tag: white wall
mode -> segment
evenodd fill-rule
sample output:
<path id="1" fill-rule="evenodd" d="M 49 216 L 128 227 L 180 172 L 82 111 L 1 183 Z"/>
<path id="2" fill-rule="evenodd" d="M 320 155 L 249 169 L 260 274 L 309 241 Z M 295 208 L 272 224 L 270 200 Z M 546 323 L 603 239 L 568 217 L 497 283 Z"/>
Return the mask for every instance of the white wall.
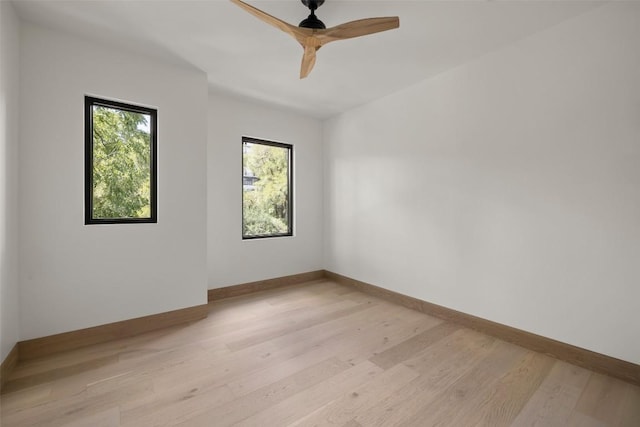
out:
<path id="1" fill-rule="evenodd" d="M 640 3 L 613 2 L 457 69 L 327 121 L 325 128 L 325 192 L 326 222 L 325 267 L 330 270 L 395 291 L 632 362 L 640 364 L 640 190 Z"/>
<path id="2" fill-rule="evenodd" d="M 19 338 L 19 300 L 18 277 L 18 212 L 17 208 L 18 192 L 18 118 L 19 102 L 18 95 L 19 75 L 18 71 L 19 55 L 19 22 L 10 2 L 0 1 L 0 363 L 4 360 Z"/>
<path id="3" fill-rule="evenodd" d="M 323 222 L 322 145 L 321 123 L 316 120 L 212 92 L 209 97 L 208 168 L 208 279 L 209 289 L 317 270 L 322 268 Z M 242 240 L 242 189 L 241 185 L 242 161 L 241 136 L 249 136 L 292 144 L 294 149 L 294 237 Z"/>
<path id="4" fill-rule="evenodd" d="M 21 339 L 28 339 L 206 303 L 206 155 L 207 83 L 205 73 L 164 64 L 136 55 L 26 24 L 22 28 L 21 79 L 20 212 L 20 234 Z M 158 224 L 103 225 L 84 225 L 83 180 L 83 105 L 85 93 L 156 107 L 158 111 Z"/>

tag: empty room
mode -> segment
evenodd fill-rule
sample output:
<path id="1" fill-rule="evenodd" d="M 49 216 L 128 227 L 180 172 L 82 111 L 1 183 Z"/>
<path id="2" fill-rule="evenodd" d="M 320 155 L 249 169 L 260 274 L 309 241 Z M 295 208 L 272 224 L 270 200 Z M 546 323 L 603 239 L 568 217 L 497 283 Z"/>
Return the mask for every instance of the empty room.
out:
<path id="1" fill-rule="evenodd" d="M 0 0 L 0 423 L 1 427 L 222 426 L 454 426 L 640 427 L 640 2 L 563 0 Z"/>

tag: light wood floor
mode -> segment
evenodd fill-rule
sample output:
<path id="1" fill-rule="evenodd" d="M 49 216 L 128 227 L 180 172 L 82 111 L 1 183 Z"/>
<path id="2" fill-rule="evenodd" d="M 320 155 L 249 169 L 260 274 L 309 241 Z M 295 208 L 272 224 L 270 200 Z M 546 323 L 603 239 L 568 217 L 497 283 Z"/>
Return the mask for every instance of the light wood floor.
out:
<path id="1" fill-rule="evenodd" d="M 263 427 L 332 425 L 343 426 L 533 426 L 640 426 L 640 387 L 568 364 L 473 331 L 357 292 L 330 282 L 315 283 L 260 293 L 210 304 L 210 316 L 203 321 L 19 364 L 12 374 L 0 399 L 2 426 L 152 426 L 169 425 L 192 426 L 259 426 Z"/>

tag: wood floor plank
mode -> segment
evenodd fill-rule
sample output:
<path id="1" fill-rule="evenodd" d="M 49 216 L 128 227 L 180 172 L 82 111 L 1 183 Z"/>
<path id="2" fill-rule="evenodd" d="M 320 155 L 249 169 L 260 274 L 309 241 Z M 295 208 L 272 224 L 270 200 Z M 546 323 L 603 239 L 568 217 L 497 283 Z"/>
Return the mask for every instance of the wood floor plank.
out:
<path id="1" fill-rule="evenodd" d="M 303 339 L 317 338 L 316 332 L 327 334 L 331 334 L 333 330 L 341 325 L 354 325 L 353 319 L 360 319 L 361 316 L 374 317 L 377 315 L 375 310 L 378 306 L 375 304 L 362 303 L 351 306 L 347 312 L 342 313 L 342 317 L 336 317 L 327 315 L 322 323 L 315 323 L 301 327 L 294 327 L 287 330 L 286 337 L 282 338 L 281 334 L 277 334 L 265 343 L 277 343 L 282 341 L 287 342 L 293 337 L 299 337 Z M 229 341 L 238 340 L 251 336 L 256 328 L 252 327 L 237 327 L 231 331 L 221 331 L 213 329 L 207 331 L 209 338 L 201 341 L 201 344 L 206 347 L 218 346 L 222 343 L 226 348 Z M 250 322 L 265 324 L 269 323 L 271 317 Z M 258 349 L 260 344 L 266 342 L 262 340 L 257 340 L 251 345 Z M 243 350 L 252 346 L 243 346 L 241 348 L 237 348 L 233 351 Z M 290 316 L 287 316 L 289 322 L 291 322 Z"/>
<path id="2" fill-rule="evenodd" d="M 9 389 L 0 396 L 0 424 L 4 427 L 58 427 L 171 426 L 180 425 L 184 427 L 246 425 L 264 427 L 330 425 L 352 427 L 389 426 L 519 426 L 640 427 L 640 387 L 567 364 L 492 337 L 326 280 L 212 302 L 208 319 L 19 363 L 8 378 Z"/>
<path id="3" fill-rule="evenodd" d="M 335 352 L 334 344 L 339 335 L 343 335 L 342 339 L 348 339 L 348 334 L 344 331 L 354 329 L 353 321 L 358 325 L 362 322 L 368 322 L 357 328 L 369 329 L 370 325 L 382 320 L 376 320 L 385 316 L 385 310 L 378 310 L 375 305 L 365 305 L 363 310 L 355 311 L 349 315 L 341 318 L 328 318 L 324 323 L 300 330 L 296 330 L 267 342 L 233 352 L 227 357 L 222 358 L 216 366 L 212 367 L 212 374 L 222 377 L 231 378 L 247 371 L 247 364 L 251 366 L 252 371 L 257 371 L 305 353 L 310 349 L 317 349 L 313 351 L 324 351 L 326 355 L 322 359 L 329 357 Z M 181 372 L 188 375 L 198 375 L 198 369 L 187 368 Z"/>
<path id="4" fill-rule="evenodd" d="M 377 354 L 369 360 L 371 361 L 384 369 L 387 369 L 406 360 L 417 352 L 423 350 L 438 341 L 455 332 L 461 328 L 458 325 L 447 322 L 438 322 L 432 327 L 402 342 L 397 345 Z"/>
<path id="5" fill-rule="evenodd" d="M 459 425 L 472 426 L 476 424 L 469 418 L 477 417 L 484 401 L 483 393 L 487 391 L 496 391 L 501 378 L 499 373 L 504 373 L 507 366 L 507 376 L 512 376 L 514 372 L 518 373 L 528 364 L 530 355 L 526 351 L 523 357 L 519 355 L 523 354 L 517 349 L 507 346 L 503 346 L 503 342 L 497 342 L 490 348 L 485 350 L 489 353 L 484 353 L 484 357 L 475 363 L 474 367 L 443 390 L 436 393 L 428 403 L 414 413 L 407 425 L 415 426 L 434 425 Z M 522 385 L 523 389 L 528 387 L 527 383 Z"/>
<path id="6" fill-rule="evenodd" d="M 555 424 L 568 425 L 572 413 L 592 373 L 585 369 L 560 361 L 556 361 L 550 373 L 530 399 L 515 419 L 513 425 L 544 426 L 551 426 Z"/>
<path id="7" fill-rule="evenodd" d="M 244 395 L 227 404 L 217 405 L 212 409 L 206 411 L 196 417 L 191 417 L 183 423 L 190 426 L 209 425 L 213 419 L 220 425 L 232 425 L 268 408 L 273 406 L 294 395 L 325 380 L 349 369 L 351 366 L 335 358 L 331 358 L 308 368 L 295 373 L 279 381 L 275 382 L 253 392 Z"/>
<path id="8" fill-rule="evenodd" d="M 599 421 L 617 425 L 621 424 L 621 409 L 627 393 L 627 384 L 619 380 L 600 374 L 593 374 L 590 378 L 579 401 L 576 406 L 577 411 Z"/>
<path id="9" fill-rule="evenodd" d="M 0 399 L 0 414 L 4 413 L 6 414 L 23 410 L 43 404 L 49 401 L 51 396 L 52 386 L 49 384 L 45 384 L 33 387 L 20 391 L 3 395 Z"/>
<path id="10" fill-rule="evenodd" d="M 292 426 L 337 426 L 347 424 L 360 414 L 365 414 L 381 400 L 394 393 L 419 376 L 419 373 L 401 364 L 392 367 L 374 379 L 360 386 L 352 391 L 348 391 L 339 398 L 292 424 Z"/>
<path id="11" fill-rule="evenodd" d="M 342 301 L 332 304 L 323 305 L 319 307 L 301 308 L 287 312 L 287 318 L 285 321 L 267 325 L 252 331 L 250 335 L 227 341 L 226 345 L 233 351 L 249 347 L 287 334 L 294 331 L 308 328 L 312 326 L 325 323 L 329 319 L 337 319 L 349 314 L 365 309 L 368 306 L 348 301 Z"/>
<path id="12" fill-rule="evenodd" d="M 99 396 L 89 397 L 84 393 L 67 397 L 64 401 L 57 400 L 38 406 L 28 411 L 22 411 L 11 414 L 2 414 L 2 426 L 37 426 L 60 427 L 75 422 L 81 424 L 97 414 L 118 406 L 125 402 L 153 392 L 153 386 L 151 381 L 137 383 Z"/>
<path id="13" fill-rule="evenodd" d="M 145 404 L 137 406 L 124 402 L 121 406 L 121 426 L 142 426 L 175 425 L 203 412 L 211 405 L 223 405 L 232 401 L 233 397 L 226 386 L 210 386 L 205 382 L 197 385 L 191 384 L 186 387 L 181 386 L 155 394 L 152 400 L 145 400 Z M 130 410 L 128 406 L 134 406 Z"/>
<path id="14" fill-rule="evenodd" d="M 294 321 L 301 321 L 306 316 L 312 316 L 316 312 L 325 312 L 359 305 L 363 301 L 349 300 L 339 300 L 326 296 L 319 299 L 314 293 L 305 297 L 299 296 L 292 302 L 296 304 L 275 305 L 266 302 L 258 309 L 251 309 L 250 316 L 246 316 L 244 309 L 237 309 L 235 304 L 222 310 L 218 305 L 212 304 L 210 317 L 212 321 L 207 331 L 221 338 L 225 335 L 229 335 L 228 343 L 233 343 L 234 339 L 240 339 L 244 337 L 253 337 L 255 331 L 275 326 L 285 326 Z M 259 322 L 253 322 L 247 321 L 259 317 Z"/>
<path id="15" fill-rule="evenodd" d="M 268 426 L 286 426 L 305 416 L 340 396 L 377 377 L 383 370 L 371 362 L 365 361 L 348 369 L 294 395 L 289 398 L 253 415 L 234 425 L 241 427 L 253 426 L 257 427 Z"/>
<path id="16" fill-rule="evenodd" d="M 640 387 L 635 386 L 630 384 L 626 384 L 627 394 L 620 408 L 618 425 L 622 426 L 640 426 Z"/>
<path id="17" fill-rule="evenodd" d="M 395 426 L 411 421 L 413 416 L 470 371 L 480 364 L 491 352 L 493 348 L 497 343 L 493 338 L 465 329 L 459 335 L 468 338 L 465 350 L 450 352 L 451 343 L 455 341 L 453 335 L 448 339 L 442 340 L 430 347 L 437 356 L 430 358 L 424 357 L 426 364 L 411 363 L 412 369 L 417 369 L 422 374 L 392 395 L 380 401 L 376 406 L 366 413 L 355 416 L 355 420 L 366 426 Z M 506 346 L 506 350 L 502 355 L 501 362 L 515 358 L 523 352 L 519 349 L 512 346 Z"/>
<path id="18" fill-rule="evenodd" d="M 406 359 L 402 363 L 409 367 L 418 371 L 423 374 L 428 375 L 433 373 L 434 366 L 441 364 L 445 364 L 447 368 L 455 368 L 458 361 L 468 365 L 474 358 L 478 358 L 483 356 L 485 352 L 490 351 L 496 340 L 493 338 L 466 328 L 461 328 L 423 349 L 416 349 L 414 353 L 405 355 Z M 523 352 L 520 348 L 505 344 L 501 344 L 506 348 L 519 354 Z M 447 372 L 446 368 L 443 372 Z"/>
<path id="19" fill-rule="evenodd" d="M 573 411 L 567 422 L 567 427 L 608 427 L 609 425 L 605 423 L 588 416 L 577 411 Z"/>
<path id="20" fill-rule="evenodd" d="M 49 370 L 41 373 L 9 380 L 5 385 L 4 392 L 9 393 L 53 381 L 57 379 L 65 378 L 78 373 L 95 369 L 99 367 L 112 364 L 117 363 L 118 359 L 117 354 L 103 357 L 53 370 Z"/>
<path id="21" fill-rule="evenodd" d="M 329 321 L 326 325 L 314 327 L 307 331 L 307 337 L 301 337 L 297 333 L 279 338 L 279 343 L 285 347 L 286 340 L 300 344 L 303 351 L 293 353 L 291 358 L 285 358 L 265 366 L 258 370 L 243 373 L 235 376 L 226 384 L 239 396 L 257 389 L 271 382 L 277 381 L 293 370 L 312 364 L 333 356 L 352 364 L 355 353 L 369 355 L 373 353 L 373 349 L 385 343 L 384 336 L 381 331 L 388 333 L 388 328 L 395 323 L 401 328 L 405 327 L 406 323 L 392 317 L 397 307 L 392 306 L 382 307 L 374 307 L 370 310 L 352 314 L 346 322 L 341 320 Z M 428 327 L 430 319 L 424 325 Z"/>
<path id="22" fill-rule="evenodd" d="M 218 351 L 204 350 L 197 345 L 187 345 L 170 350 L 162 350 L 146 353 L 137 358 L 129 358 L 114 365 L 106 365 L 90 371 L 85 371 L 52 383 L 52 398 L 57 399 L 65 396 L 84 393 L 88 396 L 93 396 L 117 390 L 131 383 L 150 381 L 156 381 L 160 374 L 174 384 L 177 378 L 182 379 L 182 371 L 187 365 L 189 372 L 199 369 L 207 369 L 216 357 L 221 357 Z"/>
<path id="23" fill-rule="evenodd" d="M 531 397 L 538 389 L 549 373 L 556 360 L 540 353 L 528 352 L 510 371 L 499 380 L 495 387 L 491 389 L 486 388 L 478 393 L 477 405 L 470 405 L 464 416 L 459 412 L 457 417 L 470 425 L 509 426 L 518 415 Z"/>
<path id="24" fill-rule="evenodd" d="M 117 406 L 103 411 L 64 425 L 66 427 L 116 427 L 120 426 L 120 412 Z"/>

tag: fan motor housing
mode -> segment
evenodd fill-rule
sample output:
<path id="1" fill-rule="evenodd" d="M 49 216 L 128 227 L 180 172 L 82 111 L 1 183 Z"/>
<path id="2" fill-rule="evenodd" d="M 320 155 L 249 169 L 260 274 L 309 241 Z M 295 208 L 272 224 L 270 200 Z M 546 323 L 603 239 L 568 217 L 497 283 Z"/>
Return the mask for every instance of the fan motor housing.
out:
<path id="1" fill-rule="evenodd" d="M 325 24 L 321 21 L 312 13 L 311 15 L 299 23 L 301 24 L 297 25 L 302 28 L 319 29 L 324 29 L 326 28 Z"/>
<path id="2" fill-rule="evenodd" d="M 301 0 L 304 5 L 310 9 L 311 13 L 307 18 L 300 22 L 298 26 L 302 28 L 317 29 L 325 29 L 326 27 L 324 23 L 315 16 L 315 10 L 324 3 L 324 0 Z"/>

